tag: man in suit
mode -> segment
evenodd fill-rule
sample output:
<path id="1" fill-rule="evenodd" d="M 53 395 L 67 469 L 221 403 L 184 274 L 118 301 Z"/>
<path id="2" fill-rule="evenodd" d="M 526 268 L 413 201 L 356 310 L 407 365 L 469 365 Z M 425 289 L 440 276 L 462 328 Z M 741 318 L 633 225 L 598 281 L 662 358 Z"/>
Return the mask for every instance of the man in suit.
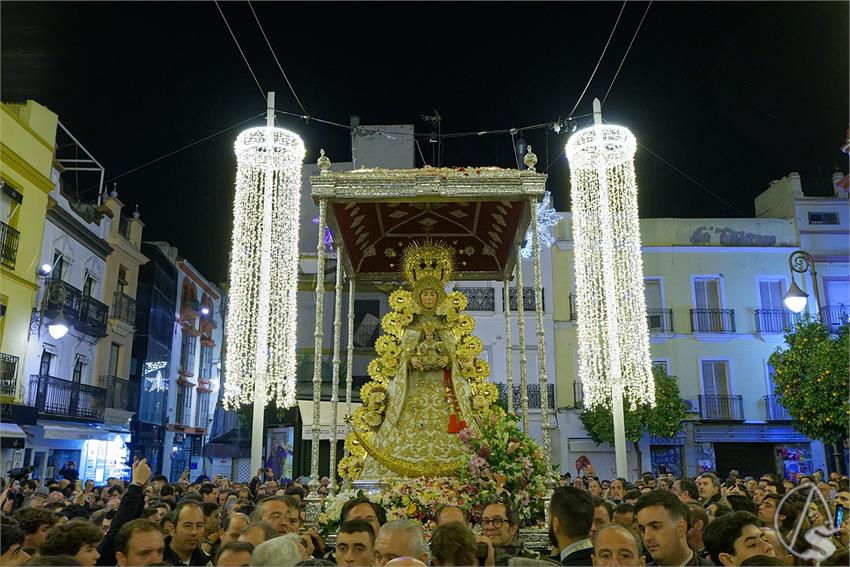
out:
<path id="1" fill-rule="evenodd" d="M 594 520 L 594 502 L 589 492 L 572 487 L 567 486 L 556 488 L 550 504 L 550 538 L 559 551 L 560 564 L 567 566 L 585 566 L 590 565 L 592 561 L 593 545 L 589 536 Z"/>

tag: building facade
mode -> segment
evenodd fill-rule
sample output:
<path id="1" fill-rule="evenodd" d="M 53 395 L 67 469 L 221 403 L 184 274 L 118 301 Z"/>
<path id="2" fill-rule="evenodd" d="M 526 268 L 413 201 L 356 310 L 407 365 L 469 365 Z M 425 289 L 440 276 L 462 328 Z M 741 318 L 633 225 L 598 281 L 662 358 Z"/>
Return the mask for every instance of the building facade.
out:
<path id="1" fill-rule="evenodd" d="M 136 298 L 135 334 L 130 369 L 131 382 L 139 384 L 138 411 L 132 421 L 133 449 L 146 458 L 152 470 L 162 472 L 163 454 L 171 372 L 171 358 L 176 326 L 174 315 L 177 308 L 177 249 L 160 242 L 143 242 L 140 251 L 151 260 L 140 268 Z"/>
<path id="2" fill-rule="evenodd" d="M 823 320 L 831 326 L 846 321 L 848 280 L 848 205 L 846 192 L 841 196 L 841 173 L 825 183 L 808 182 L 793 173 L 772 185 L 756 199 L 756 219 L 645 219 L 641 221 L 646 302 L 653 362 L 677 378 L 688 416 L 678 437 L 671 439 L 643 438 L 640 443 L 642 463 L 630 447 L 630 475 L 663 467 L 678 474 L 694 475 L 709 468 L 726 475 L 733 468 L 744 474 L 778 473 L 788 475 L 828 468 L 824 446 L 794 430 L 787 411 L 776 401 L 769 356 L 784 343 L 784 334 L 798 319 L 782 302 L 792 278 L 789 255 L 802 248 L 813 254 L 817 267 Z M 576 317 L 572 302 L 574 272 L 570 213 L 558 227 L 558 239 L 552 259 L 555 280 L 567 283 L 555 289 L 555 330 L 562 471 L 580 457 L 588 457 L 600 477 L 614 477 L 614 455 L 610 446 L 597 446 L 589 439 L 577 417 L 581 409 L 581 380 L 577 372 Z M 797 284 L 813 296 L 811 274 L 795 275 Z M 807 309 L 814 316 L 819 310 L 810 299 Z"/>
<path id="3" fill-rule="evenodd" d="M 32 100 L 21 105 L 0 103 L 0 130 L 3 134 L 0 144 L 0 252 L 0 383 L 0 472 L 4 477 L 9 469 L 24 467 L 27 438 L 20 425 L 36 423 L 36 412 L 24 405 L 25 361 L 30 324 L 39 286 L 38 274 L 48 197 L 54 186 L 51 176 L 58 116 Z"/>
<path id="4" fill-rule="evenodd" d="M 221 306 L 222 292 L 198 272 L 187 260 L 178 258 L 176 263 L 177 273 L 177 299 L 173 316 L 175 322 L 171 350 L 166 424 L 161 472 L 175 481 L 188 468 L 192 478 L 204 472 L 203 450 L 219 393 L 219 380 L 223 324 Z"/>

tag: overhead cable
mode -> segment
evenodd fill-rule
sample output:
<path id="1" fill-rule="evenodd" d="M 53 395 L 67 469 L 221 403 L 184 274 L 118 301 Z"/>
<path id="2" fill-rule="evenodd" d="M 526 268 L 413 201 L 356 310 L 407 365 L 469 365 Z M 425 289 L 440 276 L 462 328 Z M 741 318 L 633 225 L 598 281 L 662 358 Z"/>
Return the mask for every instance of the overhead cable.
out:
<path id="1" fill-rule="evenodd" d="M 303 112 L 305 116 L 308 114 L 282 67 L 274 50 L 272 47 L 260 21 L 250 1 L 248 0 L 248 4 L 260 30 L 279 69 L 291 91 L 296 101 Z"/>
<path id="2" fill-rule="evenodd" d="M 639 23 L 623 57 L 607 90 L 602 100 L 601 104 L 603 107 L 609 95 L 621 69 L 640 30 L 646 16 L 652 4 L 652 0 L 650 0 Z"/>

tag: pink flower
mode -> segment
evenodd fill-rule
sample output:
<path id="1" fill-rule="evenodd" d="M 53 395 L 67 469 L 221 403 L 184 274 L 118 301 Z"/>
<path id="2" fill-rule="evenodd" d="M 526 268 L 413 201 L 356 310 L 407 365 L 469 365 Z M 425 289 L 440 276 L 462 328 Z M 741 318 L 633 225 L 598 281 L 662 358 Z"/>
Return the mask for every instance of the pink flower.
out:
<path id="1" fill-rule="evenodd" d="M 474 431 L 468 427 L 463 429 L 459 433 L 459 437 L 462 443 L 466 444 L 474 434 Z"/>

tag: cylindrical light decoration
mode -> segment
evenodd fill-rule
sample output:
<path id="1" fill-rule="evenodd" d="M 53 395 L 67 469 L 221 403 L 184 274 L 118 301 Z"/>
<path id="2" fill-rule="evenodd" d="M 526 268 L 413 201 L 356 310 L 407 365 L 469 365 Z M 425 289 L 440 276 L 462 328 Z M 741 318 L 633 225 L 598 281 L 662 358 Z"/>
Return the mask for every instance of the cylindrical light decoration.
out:
<path id="1" fill-rule="evenodd" d="M 287 408 L 296 404 L 296 328 L 299 257 L 299 235 L 301 167 L 305 154 L 304 143 L 297 134 L 270 125 L 241 132 L 235 143 L 237 170 L 230 272 L 229 311 L 227 322 L 227 362 L 224 399 L 225 407 L 234 408 L 253 401 L 256 388 L 264 388 L 267 400 L 275 396 L 278 407 Z"/>
<path id="2" fill-rule="evenodd" d="M 579 375 L 587 408 L 601 404 L 612 408 L 612 393 L 624 393 L 632 406 L 645 403 L 656 404 L 646 314 L 636 182 L 633 159 L 636 148 L 636 138 L 624 127 L 602 124 L 600 111 L 595 125 L 573 134 L 565 146 L 571 173 L 571 191 L 576 280 L 576 305 L 578 313 Z"/>

